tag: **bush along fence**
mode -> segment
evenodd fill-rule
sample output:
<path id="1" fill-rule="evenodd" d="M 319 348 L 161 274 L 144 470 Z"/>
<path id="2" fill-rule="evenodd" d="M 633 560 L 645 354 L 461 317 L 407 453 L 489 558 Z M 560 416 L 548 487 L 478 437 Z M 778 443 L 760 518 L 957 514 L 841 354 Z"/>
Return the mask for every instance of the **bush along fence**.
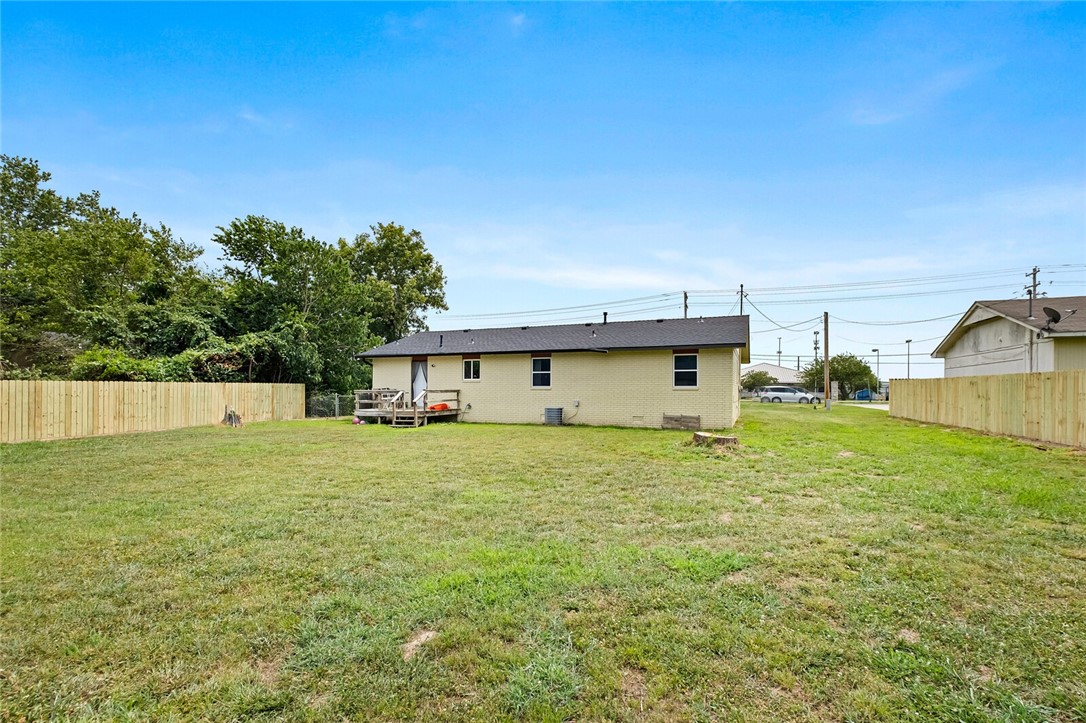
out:
<path id="1" fill-rule="evenodd" d="M 1086 370 L 933 379 L 891 380 L 890 415 L 920 421 L 973 429 L 989 433 L 1086 448 Z"/>
<path id="2" fill-rule="evenodd" d="M 232 409 L 245 423 L 273 420 L 303 419 L 305 415 L 305 386 L 301 384 L 44 381 L 20 381 L 2 380 L 0 384 L 0 443 L 73 438 L 170 429 L 217 424 L 223 421 L 226 412 Z"/>

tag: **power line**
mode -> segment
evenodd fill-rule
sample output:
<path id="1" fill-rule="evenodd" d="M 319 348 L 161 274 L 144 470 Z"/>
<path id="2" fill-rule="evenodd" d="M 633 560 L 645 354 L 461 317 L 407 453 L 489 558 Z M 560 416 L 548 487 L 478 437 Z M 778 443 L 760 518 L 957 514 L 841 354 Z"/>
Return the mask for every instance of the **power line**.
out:
<path id="1" fill-rule="evenodd" d="M 753 308 L 765 319 L 781 330 L 796 331 L 795 327 L 800 325 L 809 324 L 813 321 L 817 321 L 817 317 L 801 322 L 800 322 L 793 326 L 786 326 L 779 324 L 771 319 L 752 302 L 748 298 L 747 303 Z"/>
<path id="2" fill-rule="evenodd" d="M 764 300 L 760 302 L 764 305 L 787 305 L 810 304 L 823 304 L 829 302 L 837 302 L 846 303 L 921 297 L 957 294 L 974 291 L 1007 289 L 1008 284 L 986 286 L 935 290 L 929 291 L 917 291 L 901 293 L 859 296 L 811 298 L 780 300 Z"/>
<path id="3" fill-rule="evenodd" d="M 888 290 L 927 284 L 947 284 L 962 280 L 991 278 L 1020 273 L 1020 269 L 997 270 L 893 279 L 793 286 L 765 287 L 751 290 L 762 295 L 760 305 L 789 305 L 855 302 L 957 294 L 969 292 L 1005 289 L 1005 284 L 937 289 L 896 293 L 838 296 L 834 297 L 818 295 L 851 290 L 862 291 Z M 673 291 L 646 296 L 570 306 L 518 311 L 471 314 L 434 314 L 434 321 L 453 320 L 521 319 L 539 317 L 536 322 L 551 323 L 589 320 L 605 310 L 616 316 L 647 313 L 672 308 L 658 303 L 680 297 L 685 292 Z M 702 296 L 705 300 L 689 299 L 692 306 L 729 306 L 729 316 L 736 306 L 735 300 L 717 301 L 706 300 L 737 293 L 734 289 L 712 289 L 686 292 L 689 297 Z M 949 319 L 960 314 L 951 314 L 931 319 L 914 321 L 864 322 L 833 318 L 844 323 L 893 326 Z M 1086 264 L 1062 264 L 1046 267 L 1045 274 L 1070 274 L 1086 268 Z M 764 296 L 790 296 L 803 294 L 816 295 L 805 298 L 768 299 Z M 1071 280 L 1056 282 L 1049 279 L 1046 286 L 1074 285 Z M 777 324 L 758 309 L 759 313 L 774 326 L 791 330 L 788 325 Z M 548 318 L 556 316 L 566 317 L 560 319 Z M 509 320 L 509 326 L 517 324 Z"/>
<path id="4" fill-rule="evenodd" d="M 499 312 L 479 314 L 449 314 L 441 315 L 442 318 L 451 319 L 493 318 L 519 316 L 547 315 L 555 313 L 583 311 L 591 309 L 629 305 L 654 301 L 658 301 L 676 296 L 682 292 L 667 292 L 665 293 L 628 299 L 565 307 L 557 307 L 549 309 L 528 310 L 509 312 Z"/>
<path id="5" fill-rule="evenodd" d="M 848 320 L 831 315 L 834 320 L 848 324 L 882 326 L 905 325 L 940 321 L 961 316 L 963 314 L 959 312 L 943 316 L 920 320 L 910 321 L 863 322 L 861 321 Z"/>
<path id="6" fill-rule="evenodd" d="M 905 346 L 905 343 L 866 341 L 851 339 L 840 335 L 838 338 L 848 342 L 866 345 L 893 346 Z M 940 340 L 944 338 L 944 334 L 939 336 L 922 339 L 913 340 L 912 343 L 920 343 L 928 341 Z"/>
<path id="7" fill-rule="evenodd" d="M 1010 275 L 1017 277 L 1021 270 L 1017 268 L 1006 269 L 895 279 L 874 280 L 793 286 L 748 288 L 748 292 L 777 295 L 794 293 L 815 292 L 822 290 L 867 289 L 890 288 L 937 283 L 945 283 L 957 280 L 989 278 Z M 1075 269 L 1086 269 L 1086 264 L 1063 264 L 1046 267 L 1046 273 L 1073 273 Z M 696 290 L 688 293 L 714 296 L 733 292 L 729 290 Z M 1048 269 L 1068 269 L 1059 271 L 1048 271 Z"/>

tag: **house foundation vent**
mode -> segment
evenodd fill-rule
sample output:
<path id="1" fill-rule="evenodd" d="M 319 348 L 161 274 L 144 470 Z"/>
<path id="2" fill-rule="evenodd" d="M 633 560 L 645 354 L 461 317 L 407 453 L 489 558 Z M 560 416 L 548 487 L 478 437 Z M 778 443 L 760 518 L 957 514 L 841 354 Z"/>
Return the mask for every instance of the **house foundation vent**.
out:
<path id="1" fill-rule="evenodd" d="M 563 408 L 545 408 L 544 420 L 544 424 L 549 425 L 561 425 L 563 422 Z"/>

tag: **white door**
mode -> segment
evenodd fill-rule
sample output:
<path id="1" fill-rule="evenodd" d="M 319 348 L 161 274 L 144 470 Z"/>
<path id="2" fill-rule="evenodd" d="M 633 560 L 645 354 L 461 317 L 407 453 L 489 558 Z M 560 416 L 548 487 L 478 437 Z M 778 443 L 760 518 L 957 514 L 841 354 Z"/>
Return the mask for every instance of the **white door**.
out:
<path id="1" fill-rule="evenodd" d="M 412 400 L 418 398 L 427 388 L 427 366 L 426 362 L 413 362 L 412 365 Z M 424 400 L 420 398 L 416 405 L 421 409 L 424 405 Z"/>

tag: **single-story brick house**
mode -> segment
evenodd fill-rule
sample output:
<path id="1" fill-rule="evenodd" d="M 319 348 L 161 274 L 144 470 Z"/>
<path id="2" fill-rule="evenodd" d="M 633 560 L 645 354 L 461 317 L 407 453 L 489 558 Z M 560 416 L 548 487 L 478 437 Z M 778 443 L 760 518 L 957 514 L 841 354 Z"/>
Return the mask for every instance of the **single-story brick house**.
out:
<path id="1" fill-rule="evenodd" d="M 373 390 L 404 390 L 402 398 L 421 399 L 425 390 L 455 390 L 460 418 L 466 421 L 513 423 L 539 423 L 553 420 L 558 409 L 562 423 L 660 428 L 677 417 L 704 429 L 732 427 L 739 416 L 740 363 L 749 361 L 749 316 L 730 316 L 526 327 L 421 332 L 357 355 L 373 364 Z"/>

